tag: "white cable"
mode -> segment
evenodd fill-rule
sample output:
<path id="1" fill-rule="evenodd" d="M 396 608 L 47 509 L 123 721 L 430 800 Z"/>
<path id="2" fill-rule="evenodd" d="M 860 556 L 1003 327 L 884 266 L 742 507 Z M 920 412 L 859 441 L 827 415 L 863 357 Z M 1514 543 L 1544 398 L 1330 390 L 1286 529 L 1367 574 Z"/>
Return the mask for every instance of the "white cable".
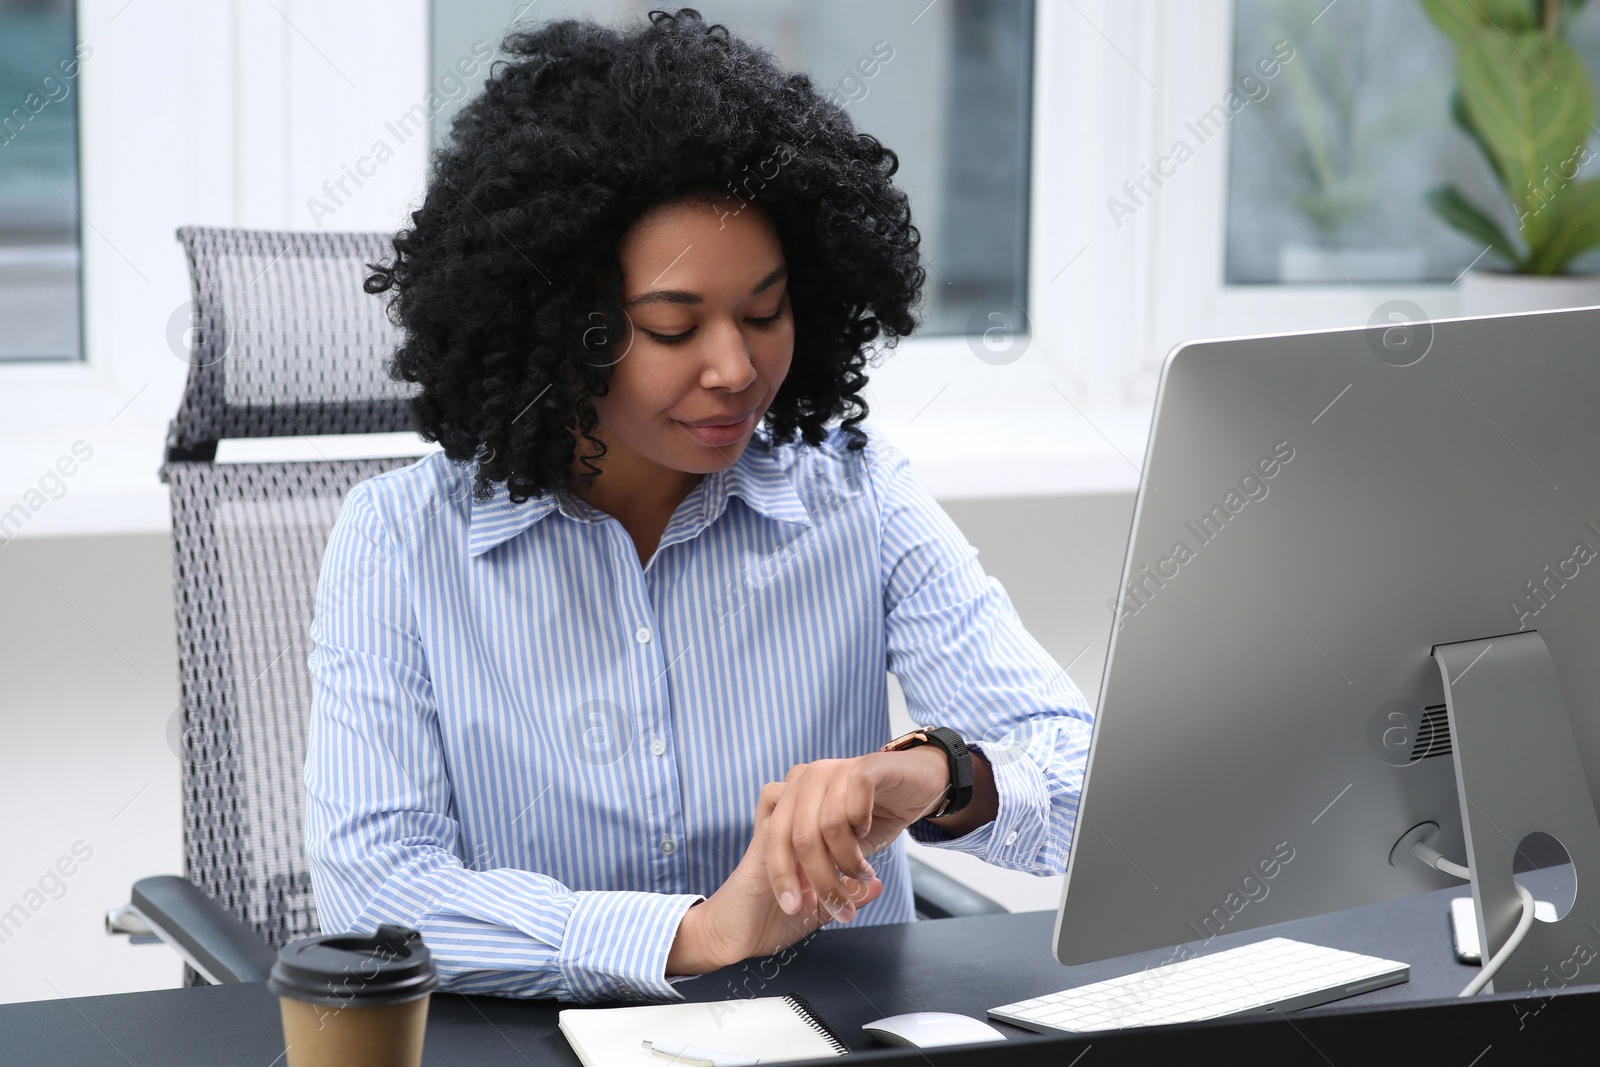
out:
<path id="1" fill-rule="evenodd" d="M 1446 858 L 1437 850 L 1425 842 L 1417 841 L 1412 846 L 1412 851 L 1415 856 L 1428 865 L 1465 881 L 1471 882 L 1471 874 L 1469 869 Z"/>
<path id="2" fill-rule="evenodd" d="M 1513 886 L 1521 900 L 1522 912 L 1517 925 L 1508 939 L 1475 977 L 1458 995 L 1463 998 L 1476 995 L 1491 981 L 1505 961 L 1521 944 L 1531 928 L 1535 915 L 1535 902 L 1531 892 L 1513 880 Z M 1471 873 L 1469 869 L 1448 859 L 1427 843 L 1419 841 L 1413 843 L 1411 851 L 1419 859 L 1428 865 L 1465 881 L 1471 881 Z"/>
<path id="3" fill-rule="evenodd" d="M 1484 966 L 1482 970 L 1461 992 L 1458 996 L 1465 997 L 1476 995 L 1487 985 L 1504 962 L 1520 945 L 1531 928 L 1534 918 L 1535 902 L 1531 892 L 1519 883 L 1512 882 L 1522 904 L 1522 914 L 1514 931 L 1500 949 Z"/>

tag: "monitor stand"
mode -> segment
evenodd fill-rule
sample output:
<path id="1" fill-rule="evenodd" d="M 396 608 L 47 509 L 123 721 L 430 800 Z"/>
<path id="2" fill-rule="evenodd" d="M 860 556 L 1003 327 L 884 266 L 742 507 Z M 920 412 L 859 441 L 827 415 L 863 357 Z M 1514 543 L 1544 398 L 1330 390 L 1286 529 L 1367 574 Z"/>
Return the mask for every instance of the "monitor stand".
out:
<path id="1" fill-rule="evenodd" d="M 1535 921 L 1521 945 L 1508 957 L 1487 989 L 1491 992 L 1554 989 L 1568 984 L 1600 982 L 1600 964 L 1586 968 L 1600 945 L 1600 827 L 1553 660 L 1539 633 L 1530 631 L 1435 646 L 1432 651 L 1442 674 L 1471 883 L 1483 961 L 1488 961 L 1505 944 L 1521 917 L 1523 907 L 1512 882 L 1513 860 L 1524 837 L 1539 830 L 1555 838 L 1567 851 L 1577 881 L 1572 909 L 1556 922 Z"/>

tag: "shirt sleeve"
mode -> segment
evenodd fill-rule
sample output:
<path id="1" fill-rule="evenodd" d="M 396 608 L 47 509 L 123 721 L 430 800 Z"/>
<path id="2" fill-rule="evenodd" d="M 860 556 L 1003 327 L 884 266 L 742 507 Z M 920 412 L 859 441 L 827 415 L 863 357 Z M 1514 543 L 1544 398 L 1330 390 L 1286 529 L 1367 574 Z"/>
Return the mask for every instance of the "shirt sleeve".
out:
<path id="1" fill-rule="evenodd" d="M 973 854 L 994 865 L 1041 875 L 1063 874 L 1075 827 L 1093 721 L 1093 711 L 1066 672 L 1024 628 L 1003 586 L 977 563 L 977 550 L 911 472 L 908 458 L 871 428 L 864 460 L 881 511 L 881 567 L 889 669 L 901 683 L 914 722 L 951 727 L 992 765 L 999 804 L 995 820 L 957 838 L 925 819 L 911 825 L 908 833 L 921 843 Z"/>
<path id="2" fill-rule="evenodd" d="M 317 586 L 308 665 L 314 681 L 304 776 L 307 790 L 306 851 L 322 930 L 369 930 L 386 921 L 417 928 L 434 957 L 443 987 L 458 992 L 556 998 L 579 1002 L 621 999 L 684 1000 L 664 971 L 679 922 L 700 896 L 618 891 L 576 891 L 538 872 L 466 862 L 459 824 L 452 816 L 451 770 L 445 761 L 428 665 L 404 579 L 401 546 L 381 520 L 365 482 L 348 494 L 327 542 Z"/>

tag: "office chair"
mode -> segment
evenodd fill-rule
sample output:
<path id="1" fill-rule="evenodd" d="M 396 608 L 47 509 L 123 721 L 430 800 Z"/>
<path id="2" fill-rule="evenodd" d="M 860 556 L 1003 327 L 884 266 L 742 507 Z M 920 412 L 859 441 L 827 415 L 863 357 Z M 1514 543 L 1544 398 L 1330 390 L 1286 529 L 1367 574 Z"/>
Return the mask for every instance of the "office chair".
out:
<path id="1" fill-rule="evenodd" d="M 414 457 L 218 464 L 217 443 L 222 439 L 415 431 L 405 400 L 414 387 L 389 379 L 382 366 L 400 338 L 379 300 L 361 289 L 367 264 L 392 253 L 386 233 L 279 232 L 189 227 L 178 230 L 192 272 L 195 340 L 186 390 L 169 430 L 161 478 L 170 488 L 183 731 L 182 776 L 186 877 L 152 876 L 134 884 L 131 904 L 107 912 L 108 931 L 168 942 L 184 958 L 186 985 L 264 980 L 281 945 L 319 932 L 302 834 L 305 800 L 302 773 L 313 682 L 306 664 L 315 588 L 326 539 L 348 489 L 367 478 L 414 461 Z M 913 888 L 919 918 L 1005 911 L 1000 905 L 913 858 Z"/>

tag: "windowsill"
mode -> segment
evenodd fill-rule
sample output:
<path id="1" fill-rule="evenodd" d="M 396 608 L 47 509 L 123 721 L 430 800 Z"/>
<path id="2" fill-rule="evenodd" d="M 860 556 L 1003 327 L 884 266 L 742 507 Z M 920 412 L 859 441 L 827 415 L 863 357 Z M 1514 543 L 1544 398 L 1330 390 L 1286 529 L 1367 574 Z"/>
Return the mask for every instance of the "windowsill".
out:
<path id="1" fill-rule="evenodd" d="M 919 417 L 904 421 L 876 418 L 872 423 L 910 458 L 915 476 L 939 501 L 1129 493 L 1137 486 L 1136 465 L 1142 464 L 1151 411 L 1150 407 L 1098 407 L 1047 422 L 998 417 Z M 77 433 L 56 427 L 50 431 L 10 437 L 0 455 L 0 539 L 162 533 L 171 529 L 167 488 L 158 477 L 167 425 L 129 420 L 109 434 L 104 423 Z M 276 459 L 351 458 L 368 455 L 426 454 L 439 446 L 406 440 L 408 435 L 374 435 L 370 437 L 286 438 L 222 442 L 218 462 Z M 70 444 L 81 439 L 92 452 L 86 461 L 73 455 Z"/>
<path id="2" fill-rule="evenodd" d="M 1144 456 L 1153 409 L 1152 405 L 1087 408 L 1078 413 L 1041 419 L 1022 412 L 1015 416 L 939 417 L 930 414 L 907 421 L 872 420 L 888 440 L 909 457 L 916 479 L 939 501 L 1126 493 L 1136 490 Z"/>
<path id="3" fill-rule="evenodd" d="M 135 421 L 132 411 L 108 426 L 104 421 L 91 425 L 13 428 L 0 447 L 0 545 L 15 538 L 166 532 L 170 524 L 166 487 L 158 479 L 166 425 Z"/>

